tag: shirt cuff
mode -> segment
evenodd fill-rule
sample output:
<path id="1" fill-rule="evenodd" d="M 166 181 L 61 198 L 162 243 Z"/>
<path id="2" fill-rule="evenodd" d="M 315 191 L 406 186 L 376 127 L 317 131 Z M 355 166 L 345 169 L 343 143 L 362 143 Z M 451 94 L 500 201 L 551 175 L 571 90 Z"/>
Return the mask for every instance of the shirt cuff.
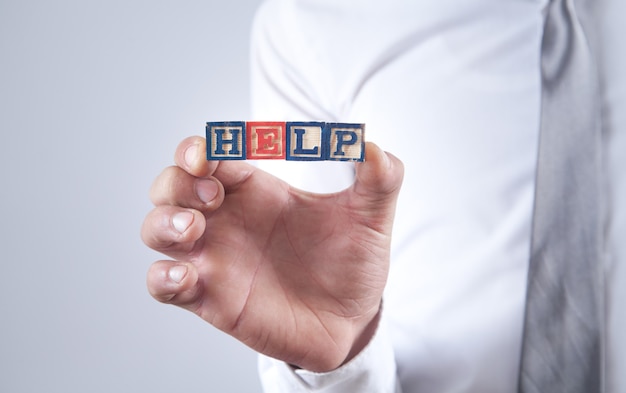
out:
<path id="1" fill-rule="evenodd" d="M 283 362 L 259 354 L 259 373 L 264 392 L 280 393 L 285 392 L 294 393 L 307 392 L 324 393 L 367 392 L 386 393 L 402 393 L 396 377 L 396 367 L 393 349 L 388 335 L 384 318 L 381 318 L 377 331 L 368 345 L 356 356 L 346 364 L 332 371 L 324 373 L 317 373 L 301 369 L 296 369 Z"/>

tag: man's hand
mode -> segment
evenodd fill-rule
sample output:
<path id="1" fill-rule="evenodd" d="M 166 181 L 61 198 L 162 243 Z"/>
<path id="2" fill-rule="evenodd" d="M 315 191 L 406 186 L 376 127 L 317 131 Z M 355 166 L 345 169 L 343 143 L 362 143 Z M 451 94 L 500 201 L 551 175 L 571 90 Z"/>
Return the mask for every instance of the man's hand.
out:
<path id="1" fill-rule="evenodd" d="M 295 189 L 278 179 L 243 162 L 205 160 L 206 146 L 204 138 L 192 137 L 180 143 L 175 156 L 176 166 L 168 168 L 156 179 L 151 191 L 151 199 L 156 207 L 146 216 L 141 236 L 148 246 L 169 256 L 176 261 L 158 261 L 148 270 L 147 287 L 155 299 L 185 308 L 259 352 L 312 371 L 322 372 L 334 369 L 353 357 L 368 343 L 377 325 L 380 303 L 388 272 L 390 242 L 396 200 L 402 182 L 403 168 L 399 160 L 368 142 L 366 148 L 366 162 L 356 164 L 356 180 L 350 188 L 338 193 L 325 195 L 308 193 Z"/>

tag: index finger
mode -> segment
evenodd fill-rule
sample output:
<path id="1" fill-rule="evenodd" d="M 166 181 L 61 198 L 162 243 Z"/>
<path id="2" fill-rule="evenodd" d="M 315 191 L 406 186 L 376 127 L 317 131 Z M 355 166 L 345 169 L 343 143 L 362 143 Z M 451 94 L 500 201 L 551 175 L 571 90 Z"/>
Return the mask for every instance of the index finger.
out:
<path id="1" fill-rule="evenodd" d="M 181 141 L 176 150 L 174 159 L 177 166 L 181 168 L 193 176 L 204 178 L 211 176 L 215 171 L 219 163 L 216 161 L 208 161 L 206 158 L 206 142 L 205 138 L 198 136 L 190 136 Z"/>

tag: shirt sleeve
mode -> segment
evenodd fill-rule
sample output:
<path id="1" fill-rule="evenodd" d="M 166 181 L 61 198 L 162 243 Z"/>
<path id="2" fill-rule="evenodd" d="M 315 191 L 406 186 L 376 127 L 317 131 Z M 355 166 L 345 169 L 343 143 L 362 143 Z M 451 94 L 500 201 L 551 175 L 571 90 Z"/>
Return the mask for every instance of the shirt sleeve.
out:
<path id="1" fill-rule="evenodd" d="M 259 354 L 259 373 L 264 392 L 281 393 L 343 393 L 347 392 L 374 393 L 401 393 L 402 391 L 396 376 L 396 366 L 392 346 L 388 336 L 385 322 L 382 320 L 375 335 L 362 352 L 349 362 L 337 369 L 326 373 L 316 373 L 300 369 L 296 369 L 285 363 Z"/>

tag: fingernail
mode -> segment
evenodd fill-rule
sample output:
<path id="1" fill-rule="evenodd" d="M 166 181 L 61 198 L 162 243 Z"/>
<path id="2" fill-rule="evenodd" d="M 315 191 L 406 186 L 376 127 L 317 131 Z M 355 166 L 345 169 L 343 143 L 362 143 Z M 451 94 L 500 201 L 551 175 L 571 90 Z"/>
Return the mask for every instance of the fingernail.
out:
<path id="1" fill-rule="evenodd" d="M 196 186 L 196 191 L 199 198 L 202 202 L 207 203 L 211 202 L 214 199 L 218 192 L 218 185 L 214 181 L 202 179 L 197 181 Z"/>
<path id="2" fill-rule="evenodd" d="M 190 167 L 192 167 L 193 166 L 196 159 L 198 150 L 198 145 L 196 144 L 192 144 L 194 145 L 189 146 L 185 152 L 184 156 L 186 164 Z"/>
<path id="3" fill-rule="evenodd" d="M 170 279 L 176 283 L 180 283 L 187 273 L 188 269 L 187 266 L 183 265 L 177 265 L 171 268 L 170 267 L 168 274 Z"/>
<path id="4" fill-rule="evenodd" d="M 172 217 L 172 223 L 175 229 L 180 233 L 184 233 L 193 221 L 194 217 L 192 213 L 186 211 L 184 212 L 178 213 Z"/>
<path id="5" fill-rule="evenodd" d="M 378 154 L 381 156 L 383 167 L 384 165 L 385 169 L 390 169 L 392 165 L 392 163 L 388 154 L 387 153 L 387 152 L 380 148 L 378 148 Z"/>

